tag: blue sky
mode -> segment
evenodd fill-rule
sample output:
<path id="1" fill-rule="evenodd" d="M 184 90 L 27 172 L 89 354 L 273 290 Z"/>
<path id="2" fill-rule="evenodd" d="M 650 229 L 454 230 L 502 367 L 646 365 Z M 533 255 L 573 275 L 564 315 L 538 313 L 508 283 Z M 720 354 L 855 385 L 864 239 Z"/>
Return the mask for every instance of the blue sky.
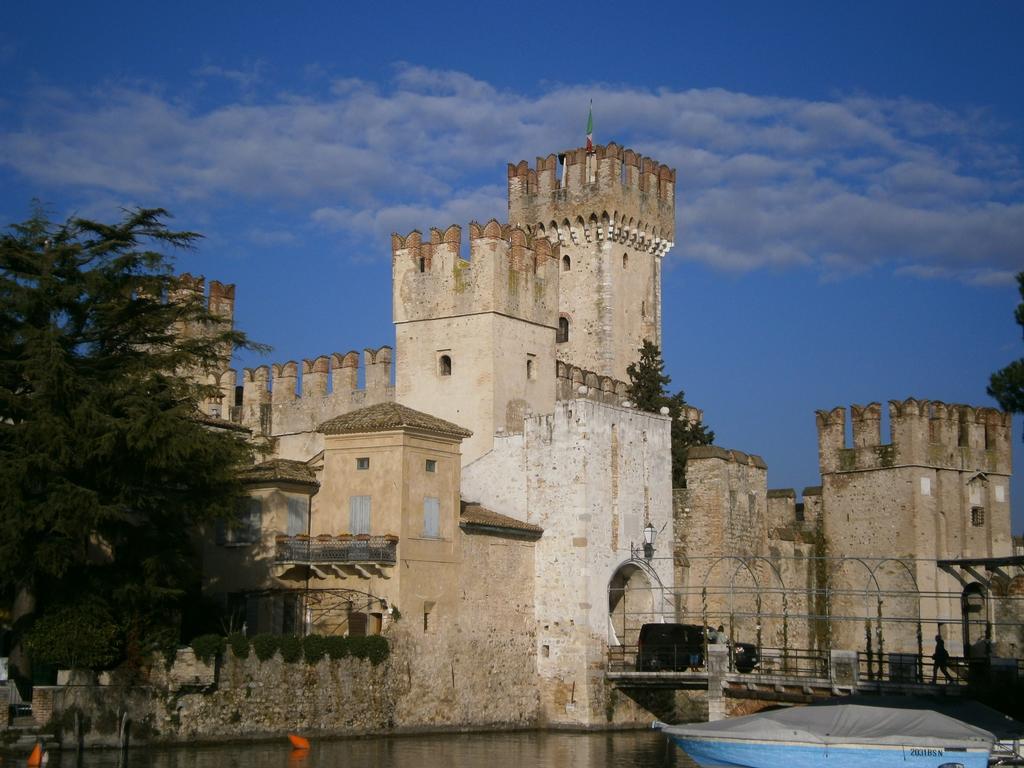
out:
<path id="1" fill-rule="evenodd" d="M 168 207 L 176 226 L 206 235 L 195 252 L 177 255 L 179 268 L 237 284 L 237 318 L 244 331 L 276 348 L 267 360 L 243 358 L 238 367 L 392 343 L 389 233 L 505 216 L 505 164 L 582 144 L 588 100 L 594 99 L 595 141 L 623 143 L 678 168 L 676 246 L 666 258 L 663 347 L 670 375 L 718 434 L 718 444 L 764 455 L 771 487 L 802 487 L 818 483 L 814 410 L 909 396 L 985 405 L 988 374 L 1024 353 L 1012 312 L 1019 299 L 1012 275 L 1024 267 L 1024 100 L 1022 96 L 1024 4 L 1007 2 L 554 4 L 342 3 L 267 4 L 14 3 L 0 14 L 0 221 L 23 221 L 35 196 L 59 218 L 75 215 L 109 219 L 124 205 Z M 1024 446 L 1015 420 L 1014 531 L 1024 531 Z"/>

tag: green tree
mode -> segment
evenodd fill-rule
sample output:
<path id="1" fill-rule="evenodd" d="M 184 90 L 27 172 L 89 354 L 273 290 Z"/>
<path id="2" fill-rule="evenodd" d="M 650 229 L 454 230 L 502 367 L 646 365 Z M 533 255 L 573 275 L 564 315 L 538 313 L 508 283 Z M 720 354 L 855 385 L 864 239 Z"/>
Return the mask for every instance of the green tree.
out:
<path id="1" fill-rule="evenodd" d="M 646 339 L 639 351 L 639 359 L 626 368 L 630 380 L 629 395 L 636 407 L 649 412 L 659 412 L 663 407 L 668 409 L 668 414 L 671 418 L 672 474 L 674 487 L 686 487 L 686 463 L 689 447 L 696 445 L 708 445 L 714 442 L 714 433 L 701 422 L 692 422 L 681 418 L 687 405 L 683 390 L 670 395 L 666 389 L 672 380 L 665 372 L 660 347 Z"/>
<path id="2" fill-rule="evenodd" d="M 999 404 L 1004 410 L 1017 413 L 1024 413 L 1024 357 L 1012 362 L 991 376 L 988 390 L 988 394 L 995 398 Z M 1024 329 L 1024 270 L 1017 275 L 1018 286 L 1022 301 L 1015 310 L 1016 323 Z"/>
<path id="3" fill-rule="evenodd" d="M 127 211 L 120 223 L 106 224 L 78 219 L 54 225 L 41 213 L 0 233 L 0 597 L 32 609 L 29 620 L 62 613 L 87 599 L 94 612 L 109 614 L 118 627 L 117 648 L 143 650 L 162 640 L 175 642 L 182 595 L 196 578 L 190 535 L 203 520 L 232 514 L 240 489 L 235 470 L 252 459 L 247 444 L 229 432 L 207 428 L 197 417 L 200 399 L 220 393 L 198 382 L 204 373 L 222 370 L 232 349 L 254 345 L 207 309 L 203 297 L 187 289 L 173 273 L 171 258 L 155 249 L 191 246 L 197 235 L 167 230 L 164 210 Z M 70 630 L 69 644 L 48 656 L 103 658 L 96 636 L 85 637 L 79 649 Z"/>

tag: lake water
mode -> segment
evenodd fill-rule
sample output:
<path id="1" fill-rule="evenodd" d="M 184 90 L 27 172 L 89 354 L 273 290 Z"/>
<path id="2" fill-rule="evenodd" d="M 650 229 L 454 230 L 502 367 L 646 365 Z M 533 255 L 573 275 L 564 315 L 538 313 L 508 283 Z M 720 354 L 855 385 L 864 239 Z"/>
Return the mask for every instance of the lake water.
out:
<path id="1" fill-rule="evenodd" d="M 125 768 L 546 768 L 693 768 L 695 764 L 659 733 L 648 731 L 600 733 L 533 732 L 397 736 L 326 740 L 314 740 L 308 755 L 293 753 L 284 737 L 280 742 L 234 743 L 212 746 L 190 746 L 161 749 L 131 749 Z M 118 752 L 93 750 L 84 752 L 79 763 L 74 752 L 52 753 L 48 768 L 118 768 Z M 24 761 L 0 760 L 2 768 L 24 767 Z"/>

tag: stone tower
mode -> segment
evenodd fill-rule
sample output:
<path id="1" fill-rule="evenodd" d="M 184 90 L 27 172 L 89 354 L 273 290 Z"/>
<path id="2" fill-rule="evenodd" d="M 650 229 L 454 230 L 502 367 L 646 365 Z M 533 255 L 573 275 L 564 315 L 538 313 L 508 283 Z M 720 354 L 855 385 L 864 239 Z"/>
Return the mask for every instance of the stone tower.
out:
<path id="1" fill-rule="evenodd" d="M 491 449 L 495 433 L 522 432 L 525 415 L 553 412 L 556 387 L 555 339 L 558 315 L 559 248 L 546 238 L 493 220 L 484 225 L 470 224 L 470 260 L 460 257 L 461 227 L 431 230 L 430 242 L 423 242 L 421 232 L 393 236 L 393 305 L 397 359 L 395 396 L 398 403 L 441 417 L 474 432 L 462 445 L 464 465 Z"/>
<path id="2" fill-rule="evenodd" d="M 588 152 L 584 147 L 537 159 L 534 169 L 525 160 L 508 166 L 509 221 L 562 246 L 559 256 L 559 329 L 556 353 L 560 360 L 617 380 L 627 380 L 626 370 L 645 339 L 661 344 L 661 260 L 674 242 L 675 170 L 613 143 Z"/>
<path id="3" fill-rule="evenodd" d="M 969 558 L 1000 558 L 1012 554 L 1009 487 L 1011 471 L 1011 415 L 991 408 L 911 399 L 888 402 L 889 442 L 882 442 L 882 405 L 851 406 L 852 445 L 846 444 L 846 408 L 816 412 L 821 476 L 824 532 L 832 558 L 854 555 L 880 563 L 873 576 L 881 588 L 889 591 L 885 606 L 892 616 L 918 616 L 927 624 L 960 614 L 958 594 L 964 585 L 935 565 L 935 561 Z M 860 566 L 837 560 L 830 578 L 832 585 L 848 595 L 831 606 L 835 615 L 856 615 L 862 609 L 865 576 Z M 902 622 L 886 633 L 890 647 L 914 648 L 914 625 Z M 835 647 L 856 647 L 864 628 L 847 624 L 832 629 Z M 959 641 L 950 635 L 946 639 L 955 656 L 962 652 Z M 905 573 L 895 562 L 898 558 L 913 562 L 913 572 Z"/>

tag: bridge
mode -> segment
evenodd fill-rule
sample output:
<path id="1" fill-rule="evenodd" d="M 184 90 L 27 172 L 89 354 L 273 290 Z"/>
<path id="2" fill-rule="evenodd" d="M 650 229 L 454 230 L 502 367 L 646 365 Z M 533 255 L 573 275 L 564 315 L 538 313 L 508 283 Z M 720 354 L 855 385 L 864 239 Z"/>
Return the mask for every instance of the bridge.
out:
<path id="1" fill-rule="evenodd" d="M 979 688 L 1015 687 L 1024 682 L 1024 660 L 991 658 L 950 658 L 947 666 L 950 677 L 935 669 L 932 659 L 909 653 L 868 653 L 846 650 L 831 650 L 761 648 L 758 666 L 747 673 L 737 670 L 728 645 L 707 645 L 706 663 L 698 668 L 673 671 L 638 671 L 635 666 L 637 647 L 617 646 L 609 649 L 606 680 L 625 693 L 648 690 L 690 690 L 707 692 L 710 720 L 721 719 L 737 708 L 735 700 L 752 700 L 775 704 L 803 704 L 830 697 L 856 694 L 873 695 L 963 696 L 976 693 Z"/>

